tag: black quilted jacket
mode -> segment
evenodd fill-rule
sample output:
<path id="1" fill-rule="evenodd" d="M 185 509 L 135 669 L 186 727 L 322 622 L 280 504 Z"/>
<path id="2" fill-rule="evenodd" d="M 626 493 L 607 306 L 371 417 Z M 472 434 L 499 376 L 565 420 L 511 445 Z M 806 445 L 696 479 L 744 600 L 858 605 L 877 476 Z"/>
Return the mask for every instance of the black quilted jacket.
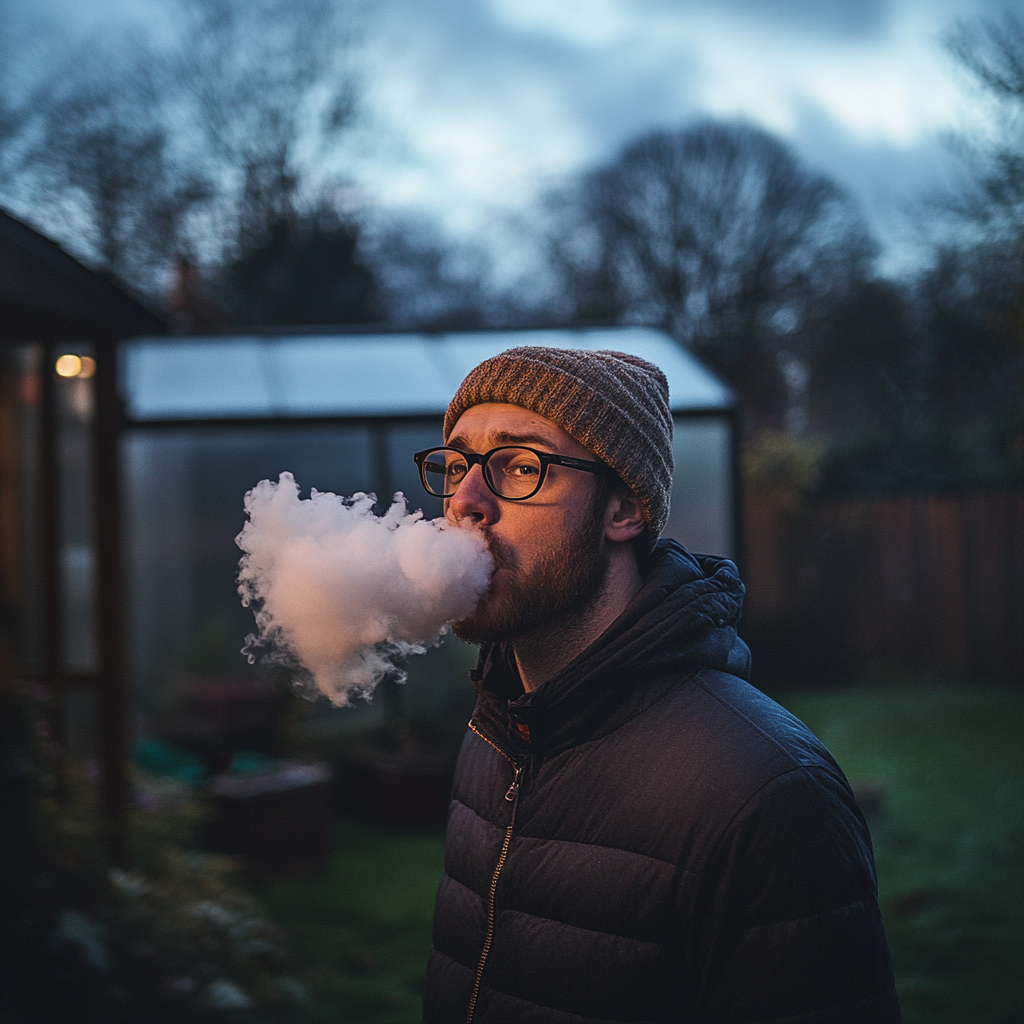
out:
<path id="1" fill-rule="evenodd" d="M 663 542 L 645 586 L 631 606 L 599 639 L 543 687 L 526 695 L 503 648 L 484 648 L 476 678 L 480 697 L 460 756 L 451 803 L 444 876 L 439 888 L 424 1004 L 426 1022 L 496 1022 L 788 1022 L 899 1021 L 891 964 L 876 899 L 876 884 L 869 834 L 840 768 L 817 739 L 796 719 L 744 681 L 750 654 L 734 632 L 744 591 L 730 561 L 692 556 L 673 542 Z"/>

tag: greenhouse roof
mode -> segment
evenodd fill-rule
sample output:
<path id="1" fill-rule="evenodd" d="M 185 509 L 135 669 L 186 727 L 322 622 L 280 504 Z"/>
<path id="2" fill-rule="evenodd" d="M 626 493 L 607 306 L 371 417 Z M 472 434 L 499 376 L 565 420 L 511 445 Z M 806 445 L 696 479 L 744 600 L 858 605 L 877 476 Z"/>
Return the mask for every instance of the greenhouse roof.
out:
<path id="1" fill-rule="evenodd" d="M 609 328 L 464 332 L 454 333 L 308 334 L 138 338 L 123 344 L 122 387 L 128 415 L 133 421 L 213 419 L 332 417 L 403 417 L 442 415 L 462 379 L 476 364 L 512 346 L 527 345 L 573 348 L 584 350 L 610 349 L 638 355 L 662 368 L 669 382 L 671 406 L 674 412 L 721 411 L 732 407 L 732 393 L 694 357 L 662 331 L 646 327 L 613 327 Z"/>

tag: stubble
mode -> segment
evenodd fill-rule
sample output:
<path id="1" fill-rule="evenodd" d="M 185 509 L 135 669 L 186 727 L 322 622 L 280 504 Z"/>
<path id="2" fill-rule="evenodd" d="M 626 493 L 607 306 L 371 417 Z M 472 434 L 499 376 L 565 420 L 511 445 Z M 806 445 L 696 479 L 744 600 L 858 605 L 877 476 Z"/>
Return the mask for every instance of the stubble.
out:
<path id="1" fill-rule="evenodd" d="M 577 530 L 561 539 L 559 544 L 541 557 L 530 567 L 524 568 L 515 554 L 492 538 L 491 549 L 503 574 L 503 592 L 500 600 L 486 598 L 471 616 L 453 624 L 456 635 L 463 640 L 474 643 L 499 642 L 514 640 L 561 620 L 576 619 L 594 604 L 602 591 L 609 563 L 608 553 L 603 543 L 604 532 L 603 513 L 605 503 L 595 501 Z"/>

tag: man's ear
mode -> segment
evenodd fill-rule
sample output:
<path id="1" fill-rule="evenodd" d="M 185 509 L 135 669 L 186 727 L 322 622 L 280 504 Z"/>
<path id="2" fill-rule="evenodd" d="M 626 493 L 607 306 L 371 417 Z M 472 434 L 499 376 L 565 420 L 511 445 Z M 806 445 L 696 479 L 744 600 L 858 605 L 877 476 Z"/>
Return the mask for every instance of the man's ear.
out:
<path id="1" fill-rule="evenodd" d="M 646 522 L 640 502 L 630 489 L 623 487 L 615 491 L 609 500 L 605 517 L 606 531 L 605 536 L 609 543 L 627 543 L 639 536 L 646 527 Z"/>

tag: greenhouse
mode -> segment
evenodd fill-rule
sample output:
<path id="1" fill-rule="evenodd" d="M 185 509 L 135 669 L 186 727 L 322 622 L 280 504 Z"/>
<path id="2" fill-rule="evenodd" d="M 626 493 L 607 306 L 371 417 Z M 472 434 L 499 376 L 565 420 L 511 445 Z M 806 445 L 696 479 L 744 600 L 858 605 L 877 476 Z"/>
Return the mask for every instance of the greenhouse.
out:
<path id="1" fill-rule="evenodd" d="M 289 470 L 307 495 L 311 488 L 348 495 L 361 491 L 389 497 L 400 490 L 430 518 L 441 514 L 440 500 L 423 493 L 411 453 L 440 442 L 442 414 L 463 377 L 475 364 L 509 347 L 525 344 L 625 351 L 657 363 L 668 377 L 675 428 L 676 472 L 668 534 L 695 550 L 736 555 L 736 530 L 732 400 L 729 390 L 666 334 L 646 327 L 606 329 L 370 334 L 321 333 L 139 338 L 122 344 L 120 377 L 126 415 L 122 444 L 127 577 L 127 666 L 141 718 L 158 712 L 167 694 L 189 679 L 235 676 L 248 669 L 238 652 L 253 620 L 239 602 L 234 583 L 239 552 L 233 541 L 244 521 L 243 496 L 259 481 Z M 471 694 L 461 669 L 426 690 L 411 685 L 404 697 L 428 717 L 453 713 Z M 426 664 L 412 669 L 412 684 L 420 673 L 436 674 Z"/>

